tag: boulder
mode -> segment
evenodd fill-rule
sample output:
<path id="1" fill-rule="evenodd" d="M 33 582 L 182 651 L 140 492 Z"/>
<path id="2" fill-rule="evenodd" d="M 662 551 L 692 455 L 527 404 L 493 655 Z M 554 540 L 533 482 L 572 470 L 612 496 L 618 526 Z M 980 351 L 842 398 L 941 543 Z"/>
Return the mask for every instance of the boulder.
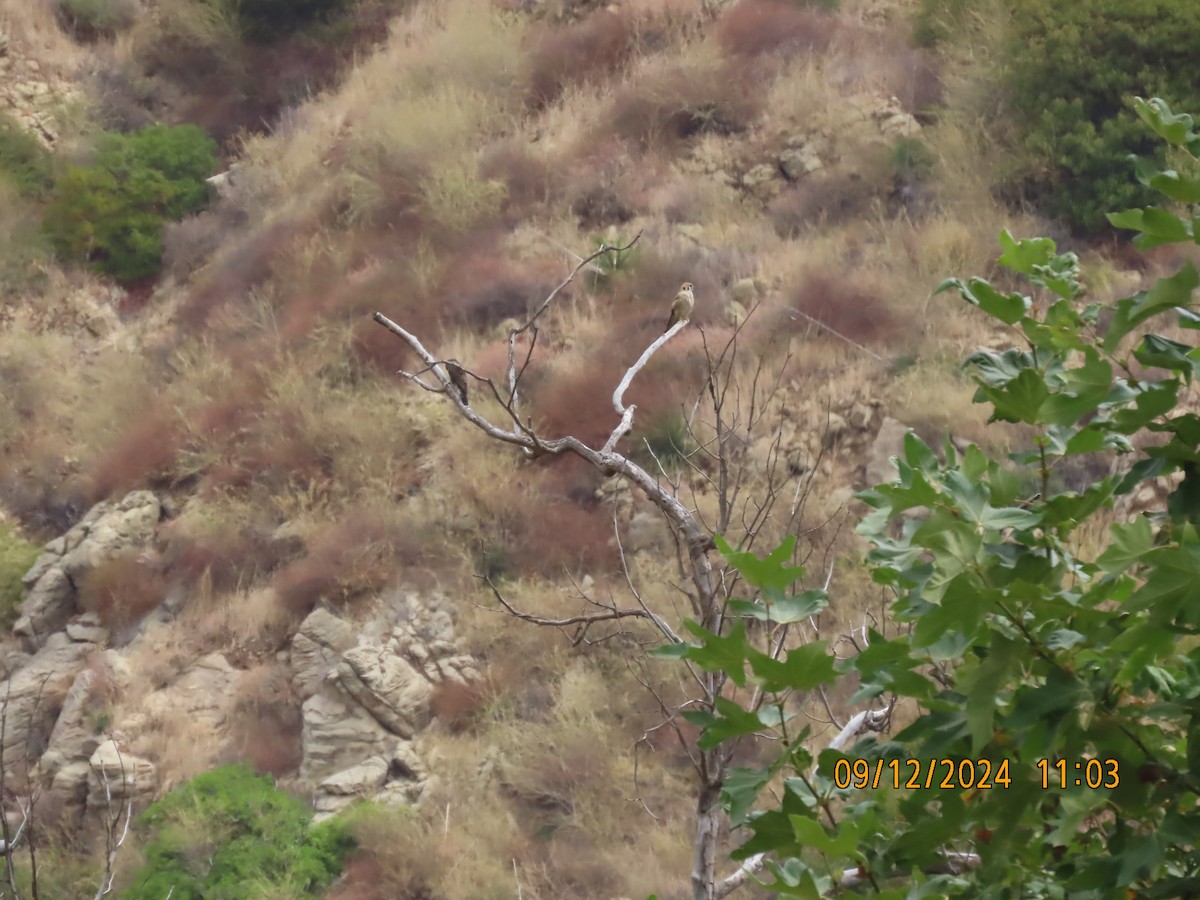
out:
<path id="1" fill-rule="evenodd" d="M 373 756 L 356 765 L 337 773 L 322 780 L 315 791 L 314 808 L 317 813 L 332 814 L 356 800 L 371 798 L 385 785 L 389 771 L 388 761 L 382 756 Z"/>
<path id="2" fill-rule="evenodd" d="M 819 155 L 811 146 L 802 145 L 785 149 L 779 156 L 779 168 L 788 180 L 795 181 L 823 168 L 823 163 Z"/>
<path id="3" fill-rule="evenodd" d="M 31 765 L 40 757 L 70 690 L 94 645 L 69 641 L 64 634 L 59 633 L 51 636 L 42 649 L 0 686 L 0 714 L 4 722 L 3 746 L 6 766 Z"/>
<path id="4" fill-rule="evenodd" d="M 151 540 L 162 514 L 162 504 L 152 492 L 134 491 L 116 503 L 105 501 L 96 505 L 67 533 L 48 543 L 23 580 L 28 590 L 22 605 L 22 614 L 12 630 L 30 652 L 44 645 L 49 635 L 62 628 L 76 611 L 77 589 L 80 582 L 96 565 L 128 549 L 144 546 Z"/>
<path id="5" fill-rule="evenodd" d="M 304 620 L 292 641 L 290 659 L 293 676 L 293 683 L 301 699 L 307 699 L 319 690 L 329 672 L 337 665 L 342 652 L 355 644 L 356 637 L 353 627 L 324 608 L 317 608 Z"/>
<path id="6" fill-rule="evenodd" d="M 336 691 L 327 688 L 305 700 L 302 706 L 303 724 L 302 728 L 303 760 L 300 771 L 301 779 L 310 783 L 360 763 L 366 758 L 390 752 L 397 739 L 370 714 L 354 701 L 339 695 Z"/>
<path id="7" fill-rule="evenodd" d="M 157 786 L 157 773 L 155 765 L 147 759 L 133 755 L 112 739 L 101 742 L 88 760 L 89 770 L 87 781 L 87 812 L 103 815 L 109 812 L 109 802 L 135 801 L 152 797 Z"/>
<path id="8" fill-rule="evenodd" d="M 149 694 L 142 705 L 144 713 L 159 720 L 175 715 L 185 715 L 190 721 L 199 723 L 218 731 L 226 725 L 235 692 L 234 686 L 240 674 L 220 653 L 212 653 L 197 660 L 167 687 Z"/>
<path id="9" fill-rule="evenodd" d="M 410 738 L 430 722 L 433 685 L 406 659 L 392 655 L 383 648 L 377 647 L 357 647 L 347 651 L 334 671 L 333 676 L 339 688 L 352 697 L 382 725 L 395 735 Z"/>

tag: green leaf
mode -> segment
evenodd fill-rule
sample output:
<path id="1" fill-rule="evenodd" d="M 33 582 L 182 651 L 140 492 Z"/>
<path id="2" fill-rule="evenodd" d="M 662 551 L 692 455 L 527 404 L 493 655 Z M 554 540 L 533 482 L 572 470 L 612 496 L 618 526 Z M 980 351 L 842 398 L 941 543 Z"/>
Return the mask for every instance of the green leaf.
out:
<path id="1" fill-rule="evenodd" d="M 973 752 L 980 753 L 991 740 L 994 732 L 996 709 L 996 700 L 999 688 L 1010 671 L 1013 656 L 1011 643 L 1003 641 L 996 641 L 986 659 L 972 672 L 965 673 L 961 681 L 967 692 L 965 715 Z"/>
<path id="2" fill-rule="evenodd" d="M 1186 344 L 1153 334 L 1145 334 L 1141 343 L 1133 352 L 1134 357 L 1145 366 L 1165 369 L 1182 373 L 1189 384 L 1197 370 L 1197 363 L 1189 354 L 1196 353 L 1195 349 Z"/>
<path id="3" fill-rule="evenodd" d="M 1128 333 L 1139 324 L 1152 316 L 1169 309 L 1189 306 L 1193 292 L 1200 283 L 1200 277 L 1190 261 L 1175 275 L 1158 280 L 1150 290 L 1138 293 L 1132 298 L 1119 301 L 1115 304 L 1116 312 L 1104 338 L 1104 349 L 1111 353 Z"/>
<path id="4" fill-rule="evenodd" d="M 802 691 L 812 689 L 822 684 L 832 681 L 835 675 L 834 661 L 824 641 L 817 641 L 789 649 L 782 662 L 753 649 L 747 654 L 751 670 L 767 691 L 781 691 L 789 689 Z"/>
<path id="5" fill-rule="evenodd" d="M 745 823 L 762 789 L 770 781 L 771 774 L 768 769 L 732 768 L 727 775 L 722 788 L 722 796 L 726 811 L 730 817 L 732 827 L 737 828 Z"/>
<path id="6" fill-rule="evenodd" d="M 837 858 L 854 856 L 860 837 L 857 826 L 852 820 L 841 819 L 837 827 L 837 834 L 830 835 L 820 823 L 811 818 L 797 815 L 789 816 L 792 824 L 796 840 L 799 845 Z"/>
<path id="7" fill-rule="evenodd" d="M 748 583 L 766 591 L 782 591 L 804 576 L 806 569 L 802 567 L 789 567 L 784 564 L 791 559 L 795 549 L 796 535 L 789 535 L 764 559 L 751 552 L 733 549 L 721 535 L 714 535 L 714 541 L 718 549 L 730 564 L 739 571 Z"/>
<path id="8" fill-rule="evenodd" d="M 1104 571 L 1110 574 L 1116 574 L 1124 572 L 1144 559 L 1154 546 L 1153 537 L 1149 520 L 1140 516 L 1128 524 L 1113 524 L 1112 529 L 1113 541 L 1096 561 Z"/>
<path id="9" fill-rule="evenodd" d="M 974 278 L 965 283 L 953 278 L 939 287 L 939 292 L 948 287 L 957 288 L 964 299 L 971 304 L 1004 323 L 1012 325 L 1020 321 L 1027 313 L 1031 305 L 1031 299 L 1016 293 L 1002 294 L 984 279 Z"/>
<path id="10" fill-rule="evenodd" d="M 1017 272 L 1028 275 L 1034 272 L 1037 268 L 1047 265 L 1055 256 L 1056 248 L 1054 241 L 1048 238 L 1025 239 L 1017 241 L 1006 228 L 999 234 L 999 242 L 1005 251 L 998 259 L 999 264 Z"/>
<path id="11" fill-rule="evenodd" d="M 702 644 L 689 646 L 683 658 L 688 659 L 707 671 L 724 671 L 737 686 L 745 686 L 746 676 L 744 664 L 747 652 L 751 649 L 745 637 L 745 624 L 740 620 L 735 623 L 728 636 L 719 636 L 708 631 L 696 623 L 689 620 L 684 623 L 686 628 L 702 640 Z"/>
<path id="12" fill-rule="evenodd" d="M 1047 648 L 1053 650 L 1066 650 L 1085 642 L 1087 638 L 1084 634 L 1068 629 L 1057 629 L 1051 633 L 1046 642 Z"/>
<path id="13" fill-rule="evenodd" d="M 732 614 L 780 624 L 789 624 L 804 621 L 819 613 L 829 605 L 829 599 L 824 590 L 812 589 L 799 594 L 768 603 L 755 601 L 730 600 L 727 607 Z"/>

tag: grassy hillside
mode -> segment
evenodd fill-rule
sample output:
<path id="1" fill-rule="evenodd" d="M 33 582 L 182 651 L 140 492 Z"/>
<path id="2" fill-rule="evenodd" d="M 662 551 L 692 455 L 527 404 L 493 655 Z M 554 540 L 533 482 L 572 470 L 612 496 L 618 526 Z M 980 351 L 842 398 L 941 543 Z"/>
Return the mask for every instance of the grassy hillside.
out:
<path id="1" fill-rule="evenodd" d="M 1004 443 L 1006 431 L 985 427 L 957 367 L 965 352 L 998 337 L 932 288 L 945 277 L 987 270 L 1000 228 L 1031 235 L 1057 226 L 1005 201 L 1012 174 L 986 128 L 1013 127 L 1000 86 L 1007 16 L 981 2 L 964 28 L 978 42 L 919 47 L 913 29 L 941 21 L 939 9 L 886 0 L 798 3 L 781 0 L 491 3 L 475 0 L 296 5 L 306 15 L 273 29 L 269 3 L 243 4 L 245 20 L 209 0 L 154 0 L 155 16 L 124 15 L 122 2 L 63 2 L 15 18 L 11 38 L 55 72 L 79 64 L 85 95 L 58 111 L 62 135 L 46 157 L 0 132 L 0 162 L 19 154 L 19 176 L 0 179 L 0 322 L 0 504 L 30 540 L 56 537 L 95 502 L 144 486 L 175 498 L 179 515 L 163 528 L 156 584 L 142 590 L 113 588 L 147 576 L 116 563 L 89 590 L 107 625 L 134 622 L 172 585 L 185 593 L 184 613 L 154 629 L 144 663 L 166 682 L 198 655 L 220 649 L 246 669 L 270 668 L 301 620 L 319 604 L 364 617 L 384 589 L 437 590 L 455 598 L 471 649 L 486 664 L 486 691 L 446 701 L 426 744 L 442 788 L 421 813 L 356 821 L 361 850 L 329 897 L 513 897 L 514 870 L 525 897 L 669 896 L 687 887 L 689 801 L 683 748 L 660 735 L 642 758 L 635 803 L 631 749 L 660 711 L 616 647 L 571 647 L 558 634 L 498 619 L 475 575 L 487 572 L 534 610 L 561 610 L 572 577 L 620 592 L 619 555 L 599 475 L 566 461 L 528 465 L 466 425 L 444 400 L 404 384 L 394 373 L 415 360 L 368 316 L 377 309 L 483 375 L 501 375 L 507 322 L 524 317 L 600 240 L 642 239 L 618 268 L 582 275 L 544 321 L 528 385 L 529 413 L 545 433 L 601 440 L 615 424 L 608 395 L 636 354 L 661 332 L 667 305 L 682 281 L 695 283 L 696 321 L 711 341 L 726 335 L 751 297 L 761 299 L 742 352 L 784 368 L 783 401 L 764 426 L 820 436 L 829 415 L 865 401 L 924 435 Z M 230 187 L 157 223 L 161 262 L 115 286 L 96 267 L 111 256 L 53 246 L 40 222 L 69 173 L 100 167 L 106 143 L 155 123 L 200 125 L 215 141 Z M 864 460 L 848 447 L 827 454 L 803 521 L 840 559 L 833 629 L 881 602 L 856 565 L 861 551 L 845 527 L 831 538 Z M 693 327 L 656 358 L 628 393 L 639 412 L 632 444 L 669 433 L 703 384 L 703 340 Z M 178 780 L 239 755 L 286 779 L 295 772 L 295 746 L 221 747 L 197 733 L 184 752 L 156 740 L 161 764 Z M 1123 259 L 1080 244 L 1092 289 L 1100 295 L 1139 277 Z M 673 573 L 651 552 L 637 561 L 665 603 Z M 504 759 L 504 776 L 485 774 L 491 758 Z"/>

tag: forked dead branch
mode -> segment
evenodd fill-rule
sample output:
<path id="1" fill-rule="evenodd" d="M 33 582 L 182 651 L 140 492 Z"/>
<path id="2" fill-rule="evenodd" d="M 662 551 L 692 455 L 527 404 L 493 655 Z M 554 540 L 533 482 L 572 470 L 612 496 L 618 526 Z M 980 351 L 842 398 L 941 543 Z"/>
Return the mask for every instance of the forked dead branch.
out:
<path id="1" fill-rule="evenodd" d="M 541 318 L 576 276 L 604 254 L 628 251 L 641 235 L 622 247 L 604 245 L 584 259 L 536 308 L 525 323 L 508 331 L 507 363 L 502 385 L 428 349 L 419 337 L 377 311 L 373 319 L 405 342 L 423 363 L 423 369 L 398 373 L 427 391 L 445 395 L 463 417 L 493 439 L 516 446 L 526 458 L 570 454 L 583 459 L 606 477 L 617 476 L 640 490 L 665 519 L 674 543 L 678 582 L 671 586 L 687 597 L 689 616 L 710 633 L 723 634 L 741 619 L 726 612 L 735 591 L 748 592 L 735 569 L 714 562 L 715 534 L 746 550 L 758 539 L 798 533 L 812 538 L 808 551 L 795 549 L 794 563 L 804 564 L 819 549 L 820 571 L 832 573 L 833 536 L 817 547 L 829 518 L 805 532 L 800 523 L 819 468 L 820 457 L 801 467 L 787 457 L 776 422 L 768 413 L 777 411 L 790 354 L 755 353 L 748 362 L 739 357 L 739 341 L 758 304 L 731 328 L 720 350 L 713 352 L 701 327 L 704 372 L 689 413 L 683 417 L 688 447 L 679 449 L 676 469 L 663 463 L 647 442 L 654 473 L 617 447 L 632 429 L 637 406 L 625 403 L 625 393 L 656 352 L 689 325 L 687 318 L 674 322 L 643 351 L 613 389 L 612 406 L 620 420 L 598 449 L 571 435 L 549 437 L 541 433 L 523 406 L 522 381 L 530 365 Z M 704 749 L 685 737 L 679 723 L 683 711 L 711 711 L 735 690 L 726 675 L 689 666 L 684 701 L 668 700 L 643 653 L 628 660 L 638 679 L 652 694 L 663 717 L 635 747 L 635 759 L 649 736 L 665 726 L 675 732 L 696 771 L 697 784 L 691 879 L 693 900 L 716 900 L 743 886 L 764 863 L 761 856 L 746 861 L 724 879 L 716 875 L 718 846 L 728 829 L 720 799 L 738 741 Z M 634 602 L 626 605 L 578 591 L 584 607 L 577 615 L 549 617 L 519 609 L 489 578 L 488 583 L 502 613 L 524 621 L 564 630 L 575 644 L 603 640 L 640 621 L 651 628 L 633 646 L 682 643 L 683 615 L 655 608 L 635 583 L 618 530 L 614 528 L 626 583 Z M 762 622 L 755 638 L 776 660 L 789 647 L 815 639 L 821 631 L 815 616 L 807 626 Z M 843 726 L 831 712 L 827 724 L 840 729 L 839 744 L 869 730 L 885 730 L 891 718 L 889 707 L 853 717 Z M 479 408 L 477 393 L 463 388 L 467 379 L 477 382 L 499 407 L 503 421 L 493 421 Z M 589 633 L 595 627 L 614 629 L 600 638 Z"/>

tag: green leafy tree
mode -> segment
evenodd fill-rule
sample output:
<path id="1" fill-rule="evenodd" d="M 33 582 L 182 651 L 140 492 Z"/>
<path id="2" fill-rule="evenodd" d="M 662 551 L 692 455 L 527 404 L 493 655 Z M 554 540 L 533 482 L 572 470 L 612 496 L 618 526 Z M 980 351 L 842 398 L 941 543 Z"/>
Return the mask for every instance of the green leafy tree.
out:
<path id="1" fill-rule="evenodd" d="M 762 865 L 778 895 L 810 897 L 853 888 L 888 897 L 1183 897 L 1200 890 L 1200 560 L 1200 417 L 1187 399 L 1200 364 L 1200 347 L 1182 338 L 1200 324 L 1190 305 L 1200 277 L 1191 263 L 1146 290 L 1111 304 L 1083 302 L 1077 260 L 1045 239 L 1017 240 L 1004 233 L 1000 263 L 1033 285 L 1031 294 L 1005 291 L 978 277 L 941 285 L 1011 330 L 1020 346 L 975 352 L 966 362 L 993 420 L 1023 424 L 1031 436 L 1028 446 L 999 461 L 973 445 L 960 454 L 948 442 L 940 455 L 910 432 L 894 481 L 859 494 L 871 510 L 857 529 L 873 544 L 868 558 L 874 580 L 891 593 L 898 634 L 862 634 L 858 653 L 838 663 L 815 643 L 797 649 L 781 662 L 766 659 L 746 642 L 741 626 L 722 636 L 692 624 L 694 641 L 662 652 L 754 688 L 755 705 L 725 701 L 702 720 L 702 745 L 720 746 L 749 733 L 775 732 L 781 752 L 769 766 L 732 771 L 721 797 L 734 826 L 750 836 L 734 855 L 751 871 Z M 815 749 L 808 728 L 795 728 L 789 698 L 852 674 L 860 684 L 852 702 L 868 706 L 826 748 Z M 1199 242 L 1195 214 L 1155 206 L 1111 215 L 1113 225 L 1138 231 L 1140 246 Z M 1166 102 L 1136 100 L 1136 114 L 1179 153 L 1200 158 L 1200 137 L 1190 116 L 1172 114 Z M 1123 523 L 1110 513 L 1113 501 L 1152 478 L 1177 477 L 1164 509 Z M 1076 490 L 1059 489 L 1055 471 L 1081 457 L 1107 461 L 1114 452 L 1128 463 Z M 778 553 L 764 559 L 722 548 L 750 584 L 795 579 Z M 1142 166 L 1142 183 L 1188 205 L 1200 202 L 1200 179 Z M 781 595 L 775 603 L 729 604 L 733 614 L 768 620 L 806 599 Z M 856 739 L 866 725 L 886 727 L 898 709 L 908 724 L 892 737 Z"/>
<path id="2" fill-rule="evenodd" d="M 145 865 L 135 874 L 133 886 L 122 895 L 129 900 L 160 900 L 169 893 L 179 900 L 246 900 L 266 896 L 315 897 L 337 875 L 354 844 L 344 824 L 335 818 L 313 826 L 307 805 L 274 787 L 271 777 L 257 775 L 243 765 L 229 765 L 199 776 L 147 808 L 139 824 L 153 835 L 144 848 Z"/>
<path id="3" fill-rule="evenodd" d="M 1015 33 L 1010 52 L 1007 78 L 1014 108 L 1024 134 L 1023 142 L 1035 162 L 1024 178 L 1025 193 L 1053 215 L 1061 216 L 1081 231 L 1093 232 L 1106 228 L 1106 211 L 1153 202 L 1153 195 L 1130 179 L 1129 154 L 1149 155 L 1163 162 L 1157 146 L 1128 106 L 1132 95 L 1160 96 L 1184 108 L 1200 108 L 1200 83 L 1196 78 L 1195 60 L 1200 56 L 1200 19 L 1191 0 L 1075 0 L 1069 3 L 1015 0 L 1011 8 Z"/>
<path id="4" fill-rule="evenodd" d="M 203 129 L 193 125 L 171 126 L 155 125 L 127 135 L 111 134 L 102 139 L 94 166 L 71 167 L 56 181 L 53 199 L 46 211 L 44 227 L 59 253 L 92 261 L 103 271 L 125 282 L 157 273 L 162 261 L 162 228 L 164 223 L 198 211 L 206 204 L 206 179 L 216 168 L 215 144 Z"/>

